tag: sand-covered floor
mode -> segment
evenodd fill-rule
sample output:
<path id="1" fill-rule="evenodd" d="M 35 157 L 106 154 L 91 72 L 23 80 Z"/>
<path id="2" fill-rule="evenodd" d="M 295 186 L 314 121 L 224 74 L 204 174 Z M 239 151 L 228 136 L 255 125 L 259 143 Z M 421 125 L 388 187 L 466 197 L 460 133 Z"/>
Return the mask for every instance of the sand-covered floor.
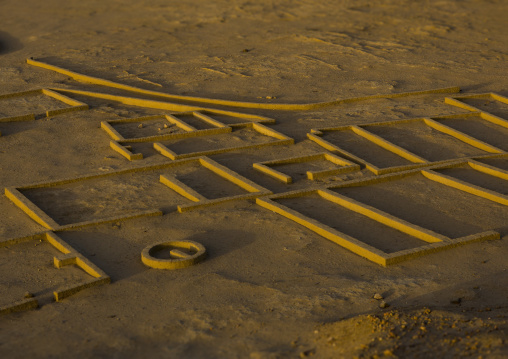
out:
<path id="1" fill-rule="evenodd" d="M 72 89 L 161 101 L 170 100 L 76 81 L 68 76 L 27 64 L 28 57 L 90 76 L 168 94 L 268 104 L 299 104 L 460 86 L 461 91 L 367 100 L 305 110 L 270 110 L 176 101 L 172 102 L 246 114 L 249 122 L 264 117 L 276 120 L 265 124 L 271 136 L 252 125 L 234 126 L 245 120 L 215 113 L 215 119 L 232 128 L 196 137 L 168 137 L 158 141 L 178 156 L 190 158 L 172 167 L 112 175 L 47 187 L 19 189 L 21 193 L 59 226 L 54 233 L 84 259 L 110 277 L 112 283 L 91 287 L 55 303 L 52 292 L 88 281 L 91 277 L 74 264 L 55 269 L 52 259 L 63 255 L 42 237 L 18 243 L 6 241 L 47 231 L 4 194 L 0 200 L 0 308 L 22 300 L 28 291 L 38 300 L 39 308 L 0 316 L 0 358 L 54 357 L 263 358 L 441 357 L 503 358 L 508 356 L 508 156 L 508 104 L 488 97 L 463 101 L 482 113 L 444 103 L 446 97 L 493 93 L 508 97 L 508 4 L 505 0 L 418 1 L 400 0 L 282 1 L 126 0 L 122 1 L 2 0 L 0 4 L 0 95 L 44 88 Z M 113 100 L 61 92 L 90 106 L 88 110 L 0 123 L 0 189 L 12 188 L 173 162 L 153 149 L 153 142 L 132 142 L 131 153 L 142 153 L 143 159 L 130 161 L 110 147 L 111 136 L 100 127 L 102 122 L 175 112 L 119 103 Z M 387 254 L 428 245 L 406 228 L 417 228 L 428 237 L 453 241 L 488 232 L 492 238 L 413 258 L 384 267 L 333 242 L 317 232 L 268 209 L 266 190 L 278 196 L 292 190 L 322 190 L 302 196 L 273 199 L 276 205 Z M 193 240 L 205 246 L 209 257 L 200 264 L 177 270 L 152 270 L 140 261 L 144 247 L 168 240 Z M 362 168 L 310 180 L 305 172 L 338 168 L 328 160 L 270 166 L 293 177 L 289 185 L 252 168 L 257 163 L 326 152 L 343 157 L 345 151 L 355 156 L 346 158 Z M 0 99 L 0 119 L 69 106 L 44 95 Z M 112 127 L 127 139 L 189 131 L 160 117 L 142 122 L 112 122 Z M 208 155 L 212 162 L 243 178 L 243 188 L 203 166 L 192 155 L 225 148 L 264 145 Z M 239 199 L 179 213 L 177 207 L 259 191 L 244 183 L 263 187 L 257 199 Z M 115 221 L 73 229 L 72 224 L 128 215 L 159 209 L 162 215 Z M 405 166 L 449 164 L 456 160 L 466 161 L 460 166 L 396 177 Z M 198 202 L 180 195 L 158 181 L 161 174 L 191 188 Z M 307 137 L 312 129 L 334 128 L 357 126 L 317 135 L 344 152 L 322 147 Z M 391 180 L 349 187 L 345 184 L 380 177 L 375 168 L 394 170 Z M 375 212 L 360 213 L 325 198 L 342 198 Z M 179 117 L 200 131 L 217 127 L 191 116 Z M 459 190 L 429 178 L 429 173 L 464 184 Z M 427 124 L 443 125 L 467 135 L 460 139 Z M 291 138 L 295 144 L 269 144 Z M 500 158 L 481 157 L 499 152 Z"/>

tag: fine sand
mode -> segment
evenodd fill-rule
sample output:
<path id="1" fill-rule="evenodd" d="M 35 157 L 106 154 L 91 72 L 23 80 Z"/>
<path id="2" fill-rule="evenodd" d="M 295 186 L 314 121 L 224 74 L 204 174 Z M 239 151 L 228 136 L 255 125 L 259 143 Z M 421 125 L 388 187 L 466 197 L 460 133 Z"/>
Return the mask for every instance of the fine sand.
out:
<path id="1" fill-rule="evenodd" d="M 163 116 L 177 111 L 118 103 L 114 99 L 60 91 L 64 95 L 89 106 L 89 110 L 44 114 L 47 110 L 71 107 L 43 93 L 0 99 L 0 307 L 6 312 L 16 303 L 37 300 L 39 307 L 0 315 L 0 357 L 171 358 L 376 358 L 381 357 L 508 358 L 508 154 L 508 28 L 508 3 L 503 0 L 422 1 L 312 0 L 279 1 L 129 0 L 122 1 L 2 0 L 0 4 L 0 95 L 44 88 L 71 89 L 120 96 L 174 103 L 243 114 L 201 112 L 220 123 L 187 114 L 166 120 Z M 198 264 L 175 270 L 152 269 L 142 263 L 141 254 L 145 247 L 169 240 L 195 240 L 206 248 L 207 258 Z M 78 81 L 71 76 L 28 64 L 30 58 L 89 76 L 167 94 L 263 104 L 255 108 L 176 100 Z M 321 153 L 339 155 L 340 164 L 322 156 L 295 163 L 265 163 L 266 169 L 292 177 L 289 184 L 253 168 L 253 164 Z M 66 256 L 44 239 L 50 228 L 78 262 L 55 269 L 53 258 Z M 48 219 L 46 226 L 37 223 L 13 201 L 14 188 Z M 85 269 L 97 268 L 98 284 L 55 302 L 53 293 L 94 279 Z M 274 110 L 276 104 L 308 104 L 384 94 L 388 96 L 310 108 Z M 118 142 L 121 153 L 111 148 L 112 137 L 100 125 L 104 121 L 131 143 Z M 446 98 L 488 93 L 504 96 L 463 99 L 461 108 L 444 102 Z M 445 88 L 449 91 L 391 98 L 393 94 Z M 88 176 L 92 178 L 35 188 L 26 186 Z M 421 251 L 430 245 L 424 240 L 451 247 L 431 254 Z M 33 113 L 36 119 L 21 121 L 1 120 Z M 342 245 L 332 242 L 333 233 L 351 241 Z M 381 265 L 386 258 L 405 259 L 399 263 Z M 162 115 L 132 122 L 113 120 Z M 79 227 L 82 222 L 99 222 L 115 217 L 112 221 Z M 134 142 L 148 136 L 159 136 L 156 141 Z M 188 124 L 200 133 L 189 137 Z M 301 216 L 300 224 L 283 216 Z M 318 178 L 309 179 L 306 171 L 315 171 Z M 175 160 L 160 154 L 163 147 Z M 168 249 L 157 255 L 168 260 Z M 319 171 L 336 171 L 319 177 Z"/>

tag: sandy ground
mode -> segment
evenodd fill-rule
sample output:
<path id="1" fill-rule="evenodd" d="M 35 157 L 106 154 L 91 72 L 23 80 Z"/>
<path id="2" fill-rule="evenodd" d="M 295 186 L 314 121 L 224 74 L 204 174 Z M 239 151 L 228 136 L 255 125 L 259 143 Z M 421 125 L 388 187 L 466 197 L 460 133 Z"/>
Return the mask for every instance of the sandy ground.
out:
<path id="1" fill-rule="evenodd" d="M 165 214 L 59 233 L 60 237 L 109 275 L 112 284 L 90 288 L 55 304 L 50 292 L 88 277 L 76 267 L 52 268 L 52 257 L 57 253 L 47 242 L 28 242 L 0 248 L 0 307 L 21 299 L 27 290 L 40 298 L 40 309 L 5 315 L 0 318 L 0 355 L 4 358 L 49 357 L 279 358 L 458 357 L 507 358 L 508 274 L 508 207 L 443 186 L 426 184 L 421 177 L 339 192 L 452 238 L 490 230 L 499 231 L 502 239 L 470 244 L 383 268 L 250 201 L 238 201 L 184 213 L 174 212 L 175 195 L 152 186 L 159 174 L 29 191 L 25 194 L 61 224 L 160 206 Z M 81 84 L 63 75 L 27 65 L 24 60 L 31 57 L 75 71 L 147 89 L 176 94 L 265 103 L 308 103 L 360 96 L 460 86 L 464 93 L 496 92 L 507 97 L 508 3 L 502 0 L 422 1 L 394 0 L 381 1 L 235 1 L 132 1 L 0 0 L 0 94 L 57 86 L 126 95 L 104 87 Z M 102 121 L 166 112 L 80 96 L 71 96 L 90 105 L 90 110 L 24 122 L 0 123 L 0 184 L 2 188 L 105 172 L 170 161 L 148 147 L 135 147 L 146 158 L 131 163 L 109 148 L 110 137 L 99 128 Z M 285 185 L 252 169 L 252 163 L 324 151 L 305 137 L 311 129 L 468 112 L 444 103 L 445 94 L 382 99 L 302 112 L 235 109 L 242 112 L 274 118 L 278 123 L 268 126 L 294 139 L 296 144 L 212 155 L 212 159 L 275 193 L 321 186 L 375 176 L 366 169 L 314 182 L 301 177 L 303 167 L 285 168 L 297 176 L 294 185 Z M 405 249 L 407 238 L 323 205 L 317 198 L 286 201 L 285 205 L 387 250 Z M 140 251 L 156 241 L 190 239 L 205 245 L 209 258 L 198 265 L 175 271 L 154 270 L 142 265 Z M 44 230 L 3 195 L 0 199 L 0 239 L 27 236 Z M 447 140 L 429 136 L 420 128 L 384 133 L 382 127 L 375 133 L 438 160 L 446 154 L 433 147 Z M 235 187 L 188 168 L 178 175 L 211 198 L 237 194 Z M 0 118 L 43 109 L 55 104 L 44 98 L 2 101 Z M 195 147 L 254 141 L 251 133 L 244 131 L 202 142 L 182 142 L 179 151 L 191 151 Z M 337 143 L 355 147 L 378 163 L 390 162 L 390 156 L 346 138 L 336 138 Z M 448 153 L 472 156 L 478 154 L 451 142 Z M 499 132 L 494 139 L 498 147 L 508 152 L 508 133 Z M 508 120 L 508 105 L 486 109 Z M 506 181 L 497 181 L 490 189 L 508 195 Z M 126 126 L 123 133 L 139 136 L 138 127 Z M 508 171 L 508 159 L 494 164 Z M 487 132 L 471 129 L 479 137 Z M 412 136 L 428 140 L 415 143 Z"/>

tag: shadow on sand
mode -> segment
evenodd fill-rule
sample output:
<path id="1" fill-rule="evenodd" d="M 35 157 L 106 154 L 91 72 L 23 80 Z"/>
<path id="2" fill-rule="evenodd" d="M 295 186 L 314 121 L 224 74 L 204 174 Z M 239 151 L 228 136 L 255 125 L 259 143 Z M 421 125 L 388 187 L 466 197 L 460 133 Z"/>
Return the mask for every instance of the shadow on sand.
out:
<path id="1" fill-rule="evenodd" d="M 0 31 L 0 55 L 6 54 L 8 53 L 17 51 L 23 48 L 23 46 L 21 42 L 16 38 L 12 37 L 11 35 L 6 32 Z"/>

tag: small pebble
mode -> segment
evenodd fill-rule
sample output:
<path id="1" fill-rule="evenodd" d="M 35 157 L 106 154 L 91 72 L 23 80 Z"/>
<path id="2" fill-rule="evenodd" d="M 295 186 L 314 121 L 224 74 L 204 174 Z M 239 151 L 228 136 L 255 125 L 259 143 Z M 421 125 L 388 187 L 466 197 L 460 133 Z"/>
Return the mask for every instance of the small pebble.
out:
<path id="1" fill-rule="evenodd" d="M 167 124 L 164 124 L 163 127 L 165 129 L 169 127 Z"/>
<path id="2" fill-rule="evenodd" d="M 313 349 L 308 349 L 310 350 L 302 351 L 299 356 L 301 357 L 299 358 L 306 358 L 314 355 L 315 354 L 315 350 Z"/>
<path id="3" fill-rule="evenodd" d="M 389 304 L 384 301 L 382 301 L 379 303 L 379 307 L 382 308 L 386 308 L 390 306 Z"/>
<path id="4" fill-rule="evenodd" d="M 24 293 L 24 298 L 33 298 L 34 296 L 32 293 L 27 291 L 27 292 Z"/>
<path id="5" fill-rule="evenodd" d="M 139 124 L 138 127 L 139 128 L 141 128 L 139 129 L 143 128 L 143 124 Z"/>
<path id="6" fill-rule="evenodd" d="M 377 300 L 381 300 L 384 299 L 382 295 L 378 293 L 376 293 L 375 295 L 374 293 L 373 299 Z"/>

